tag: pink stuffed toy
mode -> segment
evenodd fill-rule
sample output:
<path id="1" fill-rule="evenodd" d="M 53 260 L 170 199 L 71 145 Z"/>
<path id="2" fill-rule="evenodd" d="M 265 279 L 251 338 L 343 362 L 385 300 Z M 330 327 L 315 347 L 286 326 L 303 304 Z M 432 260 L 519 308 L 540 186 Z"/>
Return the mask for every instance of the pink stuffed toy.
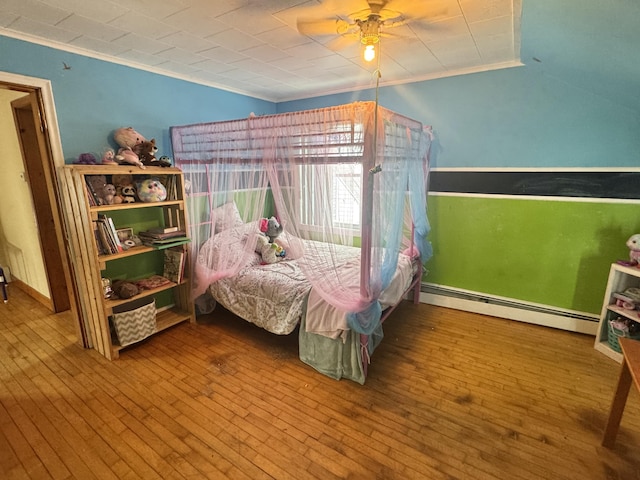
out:
<path id="1" fill-rule="evenodd" d="M 115 158 L 120 164 L 129 164 L 138 166 L 142 169 L 147 168 L 143 164 L 139 159 L 138 155 L 129 147 L 120 148 Z"/>
<path id="2" fill-rule="evenodd" d="M 120 147 L 124 148 L 128 147 L 133 149 L 139 144 L 146 141 L 145 137 L 140 134 L 131 127 L 123 128 L 125 127 L 115 130 L 113 135 L 115 141 Z"/>

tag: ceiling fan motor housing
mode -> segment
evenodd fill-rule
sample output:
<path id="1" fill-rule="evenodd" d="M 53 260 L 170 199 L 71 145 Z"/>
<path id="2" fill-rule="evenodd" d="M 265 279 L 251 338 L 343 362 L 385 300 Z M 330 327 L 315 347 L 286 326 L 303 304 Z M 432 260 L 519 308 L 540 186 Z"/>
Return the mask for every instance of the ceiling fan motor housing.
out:
<path id="1" fill-rule="evenodd" d="M 360 28 L 361 32 L 360 40 L 362 44 L 367 45 L 372 45 L 379 42 L 380 36 L 380 27 L 381 23 L 379 15 L 372 14 L 365 20 L 358 20 L 357 22 Z"/>

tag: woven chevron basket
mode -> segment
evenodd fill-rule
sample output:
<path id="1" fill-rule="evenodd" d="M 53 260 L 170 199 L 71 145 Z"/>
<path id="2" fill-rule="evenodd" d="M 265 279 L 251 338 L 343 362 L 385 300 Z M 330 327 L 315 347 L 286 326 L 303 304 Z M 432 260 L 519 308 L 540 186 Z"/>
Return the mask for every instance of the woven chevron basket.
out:
<path id="1" fill-rule="evenodd" d="M 156 307 L 154 298 L 150 298 L 147 304 L 125 311 L 112 314 L 112 325 L 114 328 L 118 343 L 123 347 L 142 340 L 148 337 L 156 332 Z"/>

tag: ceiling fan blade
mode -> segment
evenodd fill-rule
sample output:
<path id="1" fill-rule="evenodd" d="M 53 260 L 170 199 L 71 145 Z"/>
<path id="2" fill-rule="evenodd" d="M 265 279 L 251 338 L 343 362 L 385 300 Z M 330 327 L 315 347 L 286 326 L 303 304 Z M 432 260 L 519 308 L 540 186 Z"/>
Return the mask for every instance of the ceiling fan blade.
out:
<path id="1" fill-rule="evenodd" d="M 388 0 L 367 0 L 368 5 L 370 10 L 372 14 L 379 14 L 385 7 L 388 2 Z"/>
<path id="2" fill-rule="evenodd" d="M 433 21 L 438 19 L 448 13 L 446 5 L 441 2 L 426 2 L 423 0 L 390 0 L 386 3 L 383 11 L 396 12 L 403 12 L 399 16 L 403 19 L 405 23 L 420 19 L 424 20 Z M 384 17 L 390 21 L 394 21 L 397 17 L 388 16 Z"/>
<path id="3" fill-rule="evenodd" d="M 342 50 L 346 48 L 350 45 L 359 41 L 359 34 L 344 34 L 332 40 L 325 45 L 328 48 L 333 51 L 338 51 Z"/>
<path id="4" fill-rule="evenodd" d="M 395 33 L 381 32 L 380 35 L 381 37 L 389 39 L 404 39 L 402 40 L 412 39 L 412 37 Z"/>
<path id="5" fill-rule="evenodd" d="M 311 36 L 328 35 L 332 35 L 346 33 L 351 26 L 349 23 L 339 18 L 325 19 L 299 19 L 297 21 L 297 29 L 301 34 Z"/>

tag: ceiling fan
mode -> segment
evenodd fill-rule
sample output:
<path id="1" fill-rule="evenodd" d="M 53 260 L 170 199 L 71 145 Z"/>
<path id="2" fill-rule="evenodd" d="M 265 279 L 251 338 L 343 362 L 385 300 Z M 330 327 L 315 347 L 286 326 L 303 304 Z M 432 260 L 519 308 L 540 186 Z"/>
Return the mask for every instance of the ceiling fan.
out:
<path id="1" fill-rule="evenodd" d="M 371 62 L 375 57 L 375 47 L 382 37 L 394 37 L 398 36 L 385 30 L 403 25 L 420 22 L 426 18 L 433 17 L 439 13 L 425 7 L 425 1 L 405 0 L 366 0 L 368 8 L 347 14 L 336 13 L 335 17 L 314 19 L 303 17 L 297 18 L 297 28 L 301 34 L 309 36 L 339 35 L 328 43 L 327 47 L 333 50 L 341 50 L 351 43 L 358 41 L 364 46 L 364 59 Z"/>

